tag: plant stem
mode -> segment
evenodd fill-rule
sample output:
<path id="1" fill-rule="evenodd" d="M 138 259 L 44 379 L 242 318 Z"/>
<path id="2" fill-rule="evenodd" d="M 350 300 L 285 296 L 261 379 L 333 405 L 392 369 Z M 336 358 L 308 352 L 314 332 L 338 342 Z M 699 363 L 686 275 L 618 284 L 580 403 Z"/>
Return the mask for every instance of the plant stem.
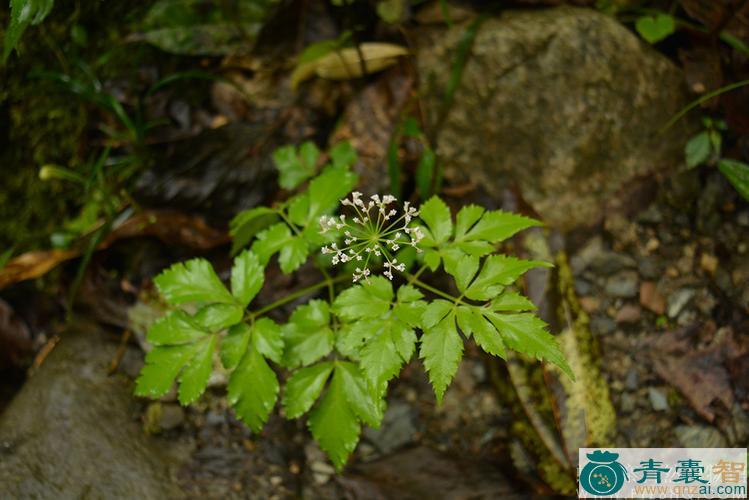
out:
<path id="1" fill-rule="evenodd" d="M 246 318 L 254 319 L 264 314 L 298 298 L 325 287 L 332 286 L 337 283 L 344 281 L 348 278 L 345 274 L 334 278 L 328 278 L 315 284 L 296 291 L 270 304 L 248 314 Z"/>
<path id="2" fill-rule="evenodd" d="M 409 283 L 413 283 L 421 288 L 450 301 L 457 305 L 463 302 L 458 298 L 448 294 L 419 280 L 414 275 L 406 274 L 409 279 Z"/>
<path id="3" fill-rule="evenodd" d="M 427 264 L 423 264 L 413 275 L 409 275 L 408 283 L 406 284 L 410 285 L 413 284 L 415 280 L 417 280 L 422 273 L 427 269 Z"/>

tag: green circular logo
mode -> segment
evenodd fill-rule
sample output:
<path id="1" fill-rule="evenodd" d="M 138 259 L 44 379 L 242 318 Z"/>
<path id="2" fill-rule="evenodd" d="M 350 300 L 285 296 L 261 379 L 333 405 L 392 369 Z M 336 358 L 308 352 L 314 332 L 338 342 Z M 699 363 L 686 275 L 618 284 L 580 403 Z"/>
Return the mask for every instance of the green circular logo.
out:
<path id="1" fill-rule="evenodd" d="M 584 466 L 580 473 L 580 486 L 588 493 L 599 496 L 609 496 L 615 494 L 621 489 L 628 478 L 626 470 L 623 465 L 616 461 L 619 455 L 614 453 L 597 450 L 594 452 L 586 455 L 590 461 Z"/>

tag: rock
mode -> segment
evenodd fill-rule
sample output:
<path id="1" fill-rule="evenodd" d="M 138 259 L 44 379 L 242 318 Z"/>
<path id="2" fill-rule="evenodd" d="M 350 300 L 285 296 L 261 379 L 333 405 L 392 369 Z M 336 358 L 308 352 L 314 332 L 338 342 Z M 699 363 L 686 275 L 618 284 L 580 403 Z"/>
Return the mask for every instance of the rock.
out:
<path id="1" fill-rule="evenodd" d="M 628 298 L 635 297 L 638 292 L 638 283 L 639 277 L 637 273 L 632 271 L 624 271 L 609 278 L 606 283 L 605 290 L 606 293 L 611 296 L 621 298 Z"/>
<path id="2" fill-rule="evenodd" d="M 615 320 L 618 323 L 635 323 L 639 321 L 641 317 L 641 309 L 639 306 L 632 304 L 626 304 L 616 313 Z"/>
<path id="3" fill-rule="evenodd" d="M 646 279 L 656 279 L 660 277 L 662 273 L 662 267 L 660 263 L 657 258 L 648 256 L 638 258 L 638 269 L 641 275 Z"/>
<path id="4" fill-rule="evenodd" d="M 441 112 L 455 51 L 466 32 L 466 25 L 456 23 L 450 28 L 424 27 L 417 36 L 418 71 L 427 110 L 434 110 L 429 123 L 440 131 L 437 141 L 438 156 L 453 169 L 446 173 L 454 176 L 469 175 L 497 197 L 509 181 L 518 183 L 524 197 L 551 226 L 564 230 L 599 222 L 607 206 L 613 206 L 625 199 L 628 186 L 637 178 L 656 171 L 672 169 L 683 162 L 683 148 L 695 122 L 683 121 L 662 136 L 655 132 L 688 102 L 682 75 L 677 68 L 613 18 L 590 9 L 561 7 L 528 11 L 509 11 L 481 23 L 452 103 L 446 114 Z"/>
<path id="5" fill-rule="evenodd" d="M 604 335 L 612 333 L 616 328 L 616 323 L 608 317 L 599 315 L 594 315 L 590 321 L 590 330 L 594 333 L 600 335 Z"/>
<path id="6" fill-rule="evenodd" d="M 582 296 L 579 300 L 580 305 L 586 313 L 590 314 L 596 311 L 600 306 L 600 300 L 595 297 L 586 296 Z"/>
<path id="7" fill-rule="evenodd" d="M 648 391 L 648 395 L 652 406 L 655 411 L 666 411 L 670 408 L 666 397 L 661 390 L 649 386 Z"/>
<path id="8" fill-rule="evenodd" d="M 639 376 L 636 367 L 631 367 L 628 371 L 625 378 L 625 386 L 627 390 L 632 391 L 636 390 L 638 388 Z"/>
<path id="9" fill-rule="evenodd" d="M 635 410 L 636 404 L 636 398 L 631 394 L 626 392 L 622 393 L 620 403 L 620 408 L 623 413 L 630 413 Z"/>
<path id="10" fill-rule="evenodd" d="M 688 304 L 695 294 L 695 290 L 691 289 L 681 289 L 668 296 L 667 313 L 670 318 L 676 318 Z"/>
<path id="11" fill-rule="evenodd" d="M 702 269 L 710 273 L 710 274 L 714 274 L 718 266 L 719 261 L 717 257 L 713 255 L 707 253 L 703 253 L 700 258 L 700 265 Z"/>
<path id="12" fill-rule="evenodd" d="M 139 423 L 137 405 L 132 393 L 132 382 L 120 376 L 107 376 L 107 370 L 118 343 L 107 343 L 99 330 L 91 325 L 72 325 L 35 375 L 30 379 L 0 418 L 0 480 L 4 495 L 14 498 L 175 498 L 184 496 L 172 481 L 180 460 L 173 448 L 165 449 L 162 442 L 145 434 Z"/>
<path id="13" fill-rule="evenodd" d="M 664 313 L 666 309 L 666 299 L 658 292 L 656 284 L 653 282 L 647 281 L 641 283 L 639 295 L 641 305 L 656 314 L 660 315 Z"/>
<path id="14" fill-rule="evenodd" d="M 413 442 L 418 431 L 413 414 L 413 407 L 406 403 L 399 401 L 393 401 L 386 410 L 382 424 L 379 429 L 365 428 L 364 435 L 383 454 L 388 454 L 403 446 Z"/>
<path id="15" fill-rule="evenodd" d="M 637 265 L 636 261 L 628 255 L 608 251 L 600 254 L 593 259 L 589 268 L 595 273 L 601 275 L 609 275 L 625 269 L 635 269 Z"/>
<path id="16" fill-rule="evenodd" d="M 724 436 L 716 429 L 712 427 L 697 425 L 685 426 L 687 425 L 680 425 L 675 428 L 675 433 L 682 446 L 686 448 L 722 448 L 727 447 L 727 442 Z"/>

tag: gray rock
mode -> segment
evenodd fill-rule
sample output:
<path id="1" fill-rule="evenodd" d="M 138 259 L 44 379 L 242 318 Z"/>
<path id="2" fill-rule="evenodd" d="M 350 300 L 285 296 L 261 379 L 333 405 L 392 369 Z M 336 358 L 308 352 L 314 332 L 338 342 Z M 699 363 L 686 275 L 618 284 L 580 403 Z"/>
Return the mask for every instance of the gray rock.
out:
<path id="1" fill-rule="evenodd" d="M 683 446 L 689 448 L 720 448 L 727 447 L 727 442 L 724 436 L 716 429 L 712 427 L 697 425 L 680 425 L 675 428 L 676 437 Z"/>
<path id="2" fill-rule="evenodd" d="M 595 273 L 601 275 L 609 275 L 625 269 L 633 269 L 637 267 L 637 263 L 631 256 L 614 252 L 608 251 L 598 255 L 591 261 L 590 269 Z"/>
<path id="3" fill-rule="evenodd" d="M 628 271 L 624 271 L 609 278 L 606 283 L 605 292 L 610 296 L 622 298 L 631 298 L 637 296 L 639 290 L 638 285 L 639 281 L 639 277 L 636 272 Z"/>
<path id="4" fill-rule="evenodd" d="M 631 367 L 628 371 L 625 378 L 625 386 L 627 390 L 633 391 L 637 389 L 639 385 L 639 376 L 636 367 Z"/>
<path id="5" fill-rule="evenodd" d="M 650 256 L 639 257 L 637 262 L 639 271 L 643 278 L 654 280 L 660 278 L 662 274 L 662 266 L 657 258 Z"/>
<path id="6" fill-rule="evenodd" d="M 38 371 L 25 385 L 0 418 L 0 482 L 4 496 L 15 498 L 173 498 L 182 496 L 182 492 L 174 485 L 173 478 L 180 460 L 173 447 L 165 448 L 162 442 L 145 434 L 140 426 L 138 407 L 132 395 L 132 383 L 121 376 L 107 376 L 107 368 L 117 348 L 117 343 L 107 343 L 99 330 L 90 326 L 76 325 L 66 332 Z"/>
<path id="7" fill-rule="evenodd" d="M 594 315 L 590 321 L 590 328 L 593 333 L 600 335 L 606 335 L 612 333 L 616 328 L 616 323 L 612 319 L 605 316 L 598 315 Z"/>
<path id="8" fill-rule="evenodd" d="M 414 417 L 412 406 L 404 402 L 398 401 L 393 401 L 387 409 L 385 413 L 382 425 L 379 429 L 365 428 L 364 435 L 370 442 L 376 446 L 381 453 L 387 454 L 414 441 L 418 431 Z"/>
<path id="9" fill-rule="evenodd" d="M 691 289 L 680 289 L 668 296 L 667 303 L 667 313 L 670 318 L 676 318 L 688 304 L 695 294 L 695 290 Z"/>
<path id="10" fill-rule="evenodd" d="M 437 141 L 438 154 L 453 177 L 470 176 L 497 197 L 508 183 L 518 183 L 523 195 L 550 225 L 565 230 L 598 222 L 608 206 L 615 206 L 624 199 L 629 183 L 653 171 L 670 170 L 683 163 L 683 149 L 695 122 L 684 120 L 661 136 L 655 132 L 688 101 L 682 74 L 668 59 L 659 54 L 613 18 L 590 9 L 562 7 L 529 11 L 506 11 L 499 17 L 487 19 L 480 27 L 449 111 L 441 112 L 455 51 L 465 33 L 467 25 L 456 23 L 450 28 L 426 27 L 417 35 L 418 68 L 431 124 L 440 131 Z"/>
<path id="11" fill-rule="evenodd" d="M 667 411 L 669 408 L 669 406 L 666 395 L 661 391 L 653 387 L 648 387 L 648 395 L 652 406 L 654 410 L 659 411 Z"/>

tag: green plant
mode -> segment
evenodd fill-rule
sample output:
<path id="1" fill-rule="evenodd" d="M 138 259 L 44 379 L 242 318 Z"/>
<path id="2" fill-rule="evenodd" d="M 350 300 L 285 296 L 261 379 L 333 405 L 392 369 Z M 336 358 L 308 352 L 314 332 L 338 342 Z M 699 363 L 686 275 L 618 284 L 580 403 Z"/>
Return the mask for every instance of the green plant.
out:
<path id="1" fill-rule="evenodd" d="M 15 48 L 23 33 L 29 25 L 38 25 L 44 20 L 52 9 L 55 0 L 10 0 L 10 22 L 7 28 L 3 44 L 2 63 L 5 64 L 11 52 Z"/>
<path id="2" fill-rule="evenodd" d="M 362 425 L 379 426 L 382 420 L 388 384 L 418 350 L 439 403 L 455 374 L 463 354 L 464 342 L 471 338 L 487 353 L 504 358 L 507 348 L 555 363 L 566 375 L 573 376 L 546 324 L 533 313 L 534 305 L 511 286 L 527 269 L 550 264 L 497 254 L 497 245 L 517 232 L 540 224 L 533 219 L 501 211 L 488 211 L 476 205 L 463 206 L 454 220 L 448 207 L 439 197 L 432 197 L 417 210 L 407 202 L 397 209 L 395 197 L 373 195 L 369 200 L 354 190 L 358 178 L 349 168 L 357 159 L 349 143 L 338 144 L 328 153 L 329 162 L 315 175 L 316 167 L 323 156 L 311 142 L 297 148 L 285 147 L 274 154 L 283 187 L 290 190 L 307 181 L 306 188 L 273 207 L 259 207 L 240 213 L 232 222 L 232 233 L 241 243 L 235 250 L 247 247 L 234 258 L 227 289 L 209 262 L 199 258 L 173 265 L 154 279 L 161 296 L 173 309 L 151 326 L 146 337 L 152 346 L 136 385 L 136 394 L 156 398 L 168 393 L 177 378 L 179 402 L 189 405 L 203 393 L 213 368 L 214 352 L 218 352 L 223 369 L 229 371 L 228 399 L 241 421 L 258 433 L 276 405 L 281 386 L 277 372 L 289 370 L 280 401 L 286 418 L 295 419 L 307 414 L 308 429 L 338 469 L 342 468 L 358 441 Z M 264 271 L 275 254 L 282 272 L 291 274 L 310 260 L 323 279 L 267 305 L 256 300 L 264 284 Z M 456 294 L 425 282 L 422 273 L 445 271 L 455 284 Z M 286 323 L 278 324 L 268 313 L 303 298 L 309 299 L 294 309 Z"/>

